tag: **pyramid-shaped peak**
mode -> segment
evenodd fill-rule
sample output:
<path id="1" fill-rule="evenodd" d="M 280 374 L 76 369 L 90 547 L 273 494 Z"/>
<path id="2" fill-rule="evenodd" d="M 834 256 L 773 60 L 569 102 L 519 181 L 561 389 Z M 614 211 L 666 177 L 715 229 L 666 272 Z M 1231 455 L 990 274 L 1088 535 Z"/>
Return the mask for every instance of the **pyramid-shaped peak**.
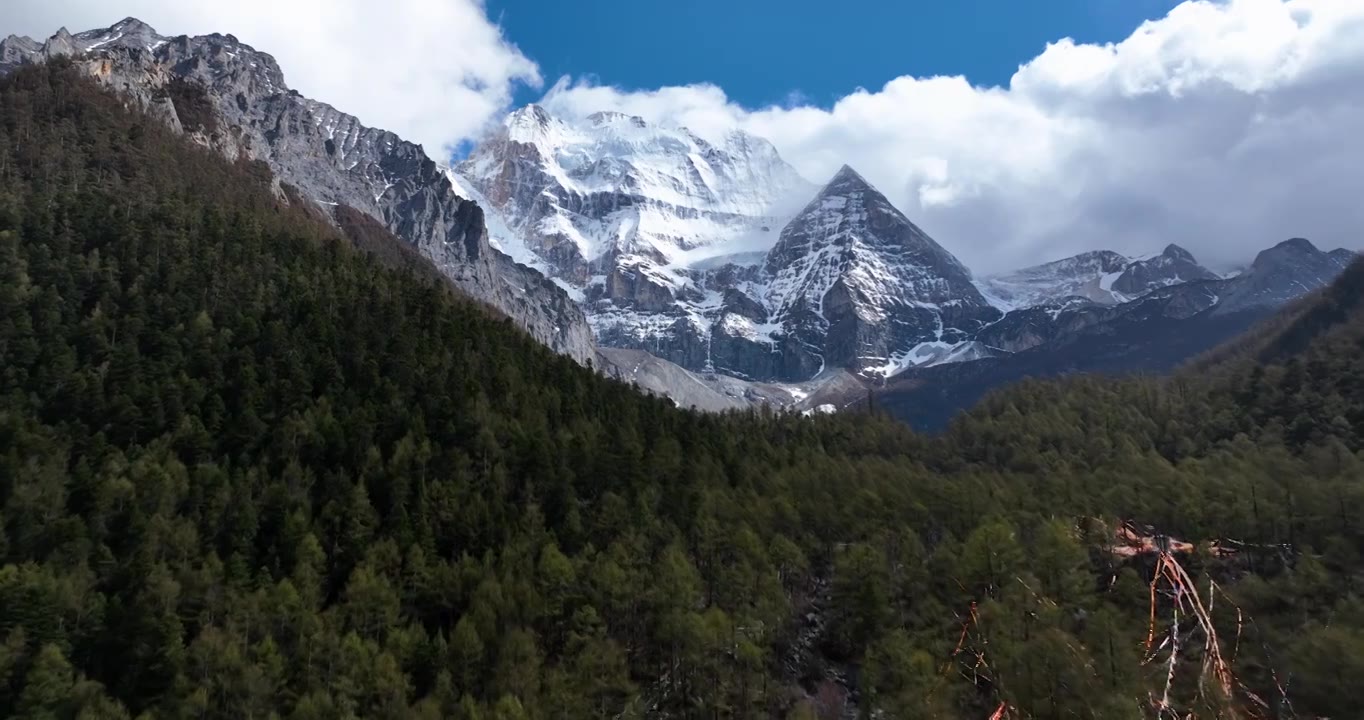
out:
<path id="1" fill-rule="evenodd" d="M 51 59 L 62 56 L 67 56 L 75 54 L 77 49 L 75 40 L 66 28 L 62 27 L 43 44 L 41 51 L 44 57 Z"/>
<path id="2" fill-rule="evenodd" d="M 548 112 L 541 106 L 534 103 L 530 103 L 512 112 L 508 117 L 508 124 L 511 125 L 523 123 L 532 123 L 543 126 L 548 124 L 551 118 Z"/>
<path id="3" fill-rule="evenodd" d="M 935 274 L 969 284 L 970 274 L 961 263 L 912 222 L 862 176 L 848 165 L 844 165 L 818 194 L 783 230 L 777 244 L 769 253 L 766 266 L 773 275 L 828 246 L 860 247 L 859 252 L 898 258 L 895 262 L 933 268 Z M 972 288 L 962 291 L 977 299 L 979 294 Z"/>
<path id="4" fill-rule="evenodd" d="M 828 185 L 830 187 L 846 185 L 859 185 L 871 188 L 871 184 L 867 180 L 848 164 L 844 164 L 834 176 L 831 180 Z"/>
<path id="5" fill-rule="evenodd" d="M 861 202 L 879 202 L 889 206 L 889 201 L 862 176 L 850 166 L 845 164 L 822 189 L 816 197 L 816 204 L 831 198 L 848 198 L 852 196 L 862 196 Z"/>
<path id="6" fill-rule="evenodd" d="M 1280 242 L 1273 246 L 1258 253 L 1251 265 L 1251 271 L 1261 271 L 1316 258 L 1326 255 L 1307 239 L 1299 237 Z"/>
<path id="7" fill-rule="evenodd" d="M 1174 244 L 1168 244 L 1161 254 L 1172 259 L 1179 259 L 1191 262 L 1196 262 L 1192 253 L 1178 245 Z"/>
<path id="8" fill-rule="evenodd" d="M 509 139 L 518 142 L 539 145 L 551 141 L 554 132 L 552 128 L 556 125 L 556 121 L 545 108 L 537 104 L 529 104 L 514 111 L 507 116 L 504 123 Z"/>
<path id="9" fill-rule="evenodd" d="M 144 33 L 156 34 L 156 30 L 146 23 L 132 16 L 123 19 L 111 27 L 110 30 L 131 33 Z"/>
<path id="10" fill-rule="evenodd" d="M 1293 250 L 1303 252 L 1319 252 L 1318 248 L 1306 238 L 1296 237 L 1280 242 L 1272 249 L 1278 249 Z"/>
<path id="11" fill-rule="evenodd" d="M 108 38 L 115 39 L 131 38 L 141 40 L 149 40 L 161 37 L 152 26 L 134 17 L 127 17 L 109 28 L 101 34 Z"/>

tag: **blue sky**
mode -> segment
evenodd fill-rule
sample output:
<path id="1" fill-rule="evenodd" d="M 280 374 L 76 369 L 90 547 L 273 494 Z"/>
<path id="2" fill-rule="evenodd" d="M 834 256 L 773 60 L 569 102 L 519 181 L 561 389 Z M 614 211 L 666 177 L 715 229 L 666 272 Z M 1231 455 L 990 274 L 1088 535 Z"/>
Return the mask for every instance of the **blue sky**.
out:
<path id="1" fill-rule="evenodd" d="M 488 17 L 502 26 L 507 38 L 538 64 L 548 84 L 565 75 L 632 90 L 706 82 L 721 86 L 731 99 L 747 107 L 783 104 L 795 93 L 810 105 L 827 106 L 858 87 L 877 89 L 896 76 L 964 75 L 976 85 L 1006 85 L 1019 64 L 1037 56 L 1048 42 L 1069 36 L 1080 42 L 1105 42 L 1123 40 L 1146 19 L 1159 19 L 1178 3 L 1167 0 L 842 0 L 686 0 L 677 3 L 664 0 L 487 0 Z M 518 104 L 535 100 L 539 91 L 522 87 L 517 93 Z"/>

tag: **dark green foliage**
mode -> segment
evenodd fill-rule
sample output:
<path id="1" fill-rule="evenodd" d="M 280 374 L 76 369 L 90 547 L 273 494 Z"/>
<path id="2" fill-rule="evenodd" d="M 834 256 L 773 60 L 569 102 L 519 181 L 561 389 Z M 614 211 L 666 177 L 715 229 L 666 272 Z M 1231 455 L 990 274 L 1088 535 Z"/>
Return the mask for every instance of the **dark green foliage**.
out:
<path id="1" fill-rule="evenodd" d="M 183 128 L 187 131 L 202 131 L 210 135 L 218 129 L 218 122 L 216 113 L 205 89 L 193 81 L 176 76 L 166 85 L 168 96 L 172 102 Z"/>
<path id="2" fill-rule="evenodd" d="M 1252 618 L 1235 665 L 1250 691 L 1277 701 L 1276 679 L 1291 675 L 1296 712 L 1347 715 L 1363 703 L 1354 681 L 1364 653 L 1364 609 L 1357 595 L 1364 530 L 1359 431 L 1364 411 L 1364 318 L 1351 308 L 1320 314 L 1267 365 L 1237 356 L 1177 381 L 1029 383 L 994 396 L 941 439 L 923 439 L 876 414 L 811 419 L 756 413 L 710 416 L 682 412 L 549 353 L 494 313 L 463 299 L 358 212 L 337 215 L 349 241 L 295 202 L 277 202 L 256 166 L 232 166 L 183 142 L 61 67 L 25 69 L 0 84 L 0 716 L 28 717 L 364 717 L 497 718 L 817 716 L 830 692 L 821 665 L 857 679 L 863 709 L 897 717 L 987 717 L 1002 701 L 1031 717 L 1139 717 L 1164 677 L 1141 663 L 1151 566 L 1107 554 L 1115 520 L 1134 516 L 1188 540 L 1234 538 L 1249 545 L 1235 558 L 1187 558 L 1199 582 L 1216 578 Z M 987 649 L 992 675 L 972 677 L 952 653 L 975 607 L 970 647 Z M 1174 696 L 1182 709 L 1200 710 L 1197 658 L 1187 660 Z M 1216 622 L 1235 623 L 1223 601 Z"/>

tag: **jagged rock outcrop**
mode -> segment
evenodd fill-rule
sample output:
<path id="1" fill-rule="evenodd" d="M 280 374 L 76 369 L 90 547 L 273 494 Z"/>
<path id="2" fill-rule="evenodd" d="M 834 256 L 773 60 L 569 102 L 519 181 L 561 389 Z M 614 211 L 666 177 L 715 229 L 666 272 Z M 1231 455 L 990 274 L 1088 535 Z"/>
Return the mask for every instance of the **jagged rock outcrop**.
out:
<path id="1" fill-rule="evenodd" d="M 1000 316 L 975 287 L 968 269 L 909 220 L 852 168 L 844 166 L 815 198 L 784 230 L 764 264 L 771 278 L 766 299 L 785 336 L 782 375 L 794 376 L 817 359 L 823 365 L 885 375 L 923 362 L 934 355 L 961 345 L 984 325 Z"/>
<path id="2" fill-rule="evenodd" d="M 1157 288 L 1195 281 L 1220 279 L 1218 275 L 1198 264 L 1192 254 L 1177 245 L 1170 244 L 1157 256 L 1132 261 L 1112 283 L 1112 290 L 1127 297 L 1138 297 Z"/>
<path id="3" fill-rule="evenodd" d="M 1326 252 L 1320 250 L 1307 239 L 1295 238 L 1280 243 L 1259 253 L 1249 268 L 1227 282 L 1221 293 L 1218 312 L 1225 313 L 1236 312 L 1262 306 L 1277 307 L 1329 284 L 1357 257 L 1355 252 L 1343 249 Z"/>
<path id="4" fill-rule="evenodd" d="M 40 51 L 42 46 L 31 39 L 10 34 L 5 40 L 0 40 L 0 72 L 20 65 L 28 61 Z"/>
<path id="5" fill-rule="evenodd" d="M 1093 251 L 1019 270 L 983 278 L 978 284 L 982 291 L 999 306 L 1007 308 L 1023 308 L 1039 306 L 1071 297 L 1081 297 L 1093 302 L 1106 304 L 1120 301 L 1111 288 L 1112 281 L 1131 263 L 1129 259 L 1113 251 Z"/>
<path id="6" fill-rule="evenodd" d="M 1075 297 L 1106 305 L 1123 303 L 1140 297 L 1156 289 L 1188 282 L 1219 279 L 1217 274 L 1200 265 L 1187 250 L 1172 244 L 1159 254 L 1144 258 L 1130 259 L 1115 252 L 1104 250 L 1087 252 L 1064 259 L 985 278 L 979 282 L 979 287 L 997 306 L 1008 311 L 1053 304 Z"/>
<path id="7" fill-rule="evenodd" d="M 591 331 L 580 308 L 564 291 L 532 269 L 522 267 L 490 245 L 482 209 L 455 192 L 443 169 L 428 157 L 419 145 L 407 142 L 391 132 L 365 126 L 357 118 L 290 91 L 274 58 L 225 35 L 162 37 L 142 22 L 129 18 L 109 28 L 71 35 L 61 31 L 34 52 L 32 40 L 9 38 L 0 49 L 0 57 L 38 61 L 69 54 L 82 69 L 139 106 L 229 157 L 266 161 L 278 179 L 299 189 L 307 199 L 324 206 L 347 205 L 379 220 L 398 237 L 416 247 L 461 289 L 503 311 L 545 345 L 586 363 L 593 354 Z M 214 121 L 183 128 L 186 105 L 204 101 Z"/>
<path id="8" fill-rule="evenodd" d="M 1221 278 L 1199 266 L 1188 252 L 1172 245 L 1157 257 L 1124 265 L 1122 275 L 1131 279 L 1125 288 L 1140 291 L 1140 296 L 1114 304 L 1094 301 L 1079 295 L 1012 310 L 972 339 L 993 352 L 1018 353 L 1061 343 L 1080 334 L 1101 332 L 1116 336 L 1126 333 L 1148 333 L 1150 325 L 1193 318 L 1204 313 L 1220 315 L 1270 311 L 1331 283 L 1357 255 L 1349 250 L 1321 251 L 1305 239 L 1292 239 L 1260 253 L 1248 269 L 1232 278 Z"/>

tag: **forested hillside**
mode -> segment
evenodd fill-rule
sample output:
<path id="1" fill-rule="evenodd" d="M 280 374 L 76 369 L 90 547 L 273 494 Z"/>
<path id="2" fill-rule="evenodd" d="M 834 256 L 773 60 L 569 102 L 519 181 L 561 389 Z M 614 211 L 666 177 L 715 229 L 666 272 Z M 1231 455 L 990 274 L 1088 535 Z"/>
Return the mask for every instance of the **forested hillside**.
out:
<path id="1" fill-rule="evenodd" d="M 1364 326 L 1357 264 L 1320 303 L 1273 333 L 1175 380 L 1031 382 L 993 396 L 941 438 L 924 438 L 877 414 L 846 416 L 696 415 L 575 366 L 377 244 L 382 239 L 341 210 L 349 238 L 273 192 L 260 165 L 232 165 L 187 143 L 58 64 L 23 70 L 0 82 L 0 715 L 25 718 L 333 718 L 838 717 L 931 718 L 1353 717 L 1364 704 L 1364 607 L 1359 598 L 1364 530 Z"/>

